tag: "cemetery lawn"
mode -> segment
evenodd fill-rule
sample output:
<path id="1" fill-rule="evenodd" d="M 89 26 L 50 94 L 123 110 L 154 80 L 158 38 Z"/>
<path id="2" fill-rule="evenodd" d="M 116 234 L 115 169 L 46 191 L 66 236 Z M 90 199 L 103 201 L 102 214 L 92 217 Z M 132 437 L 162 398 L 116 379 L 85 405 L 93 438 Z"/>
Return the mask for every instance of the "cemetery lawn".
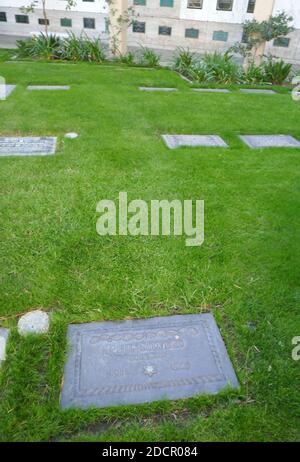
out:
<path id="1" fill-rule="evenodd" d="M 300 151 L 296 149 L 249 150 L 238 138 L 238 134 L 290 134 L 300 139 L 300 102 L 294 102 L 287 91 L 279 95 L 218 94 L 198 94 L 190 91 L 189 84 L 172 71 L 80 64 L 0 62 L 0 75 L 17 88 L 6 101 L 0 101 L 0 135 L 58 136 L 57 156 L 24 158 L 0 158 L 1 212 L 1 278 L 0 325 L 11 329 L 6 361 L 0 371 L 0 441 L 8 441 L 262 441 L 300 441 L 300 363 L 292 359 L 292 339 L 300 334 Z M 241 385 L 240 391 L 226 391 L 216 396 L 117 408 L 60 411 L 59 400 L 66 349 L 66 331 L 69 323 L 207 312 L 214 313 Z M 96 203 L 102 199 L 117 199 L 120 191 L 127 191 L 129 199 L 205 200 L 205 244 L 201 247 L 185 247 L 185 237 L 99 237 L 96 232 Z M 163 133 L 184 134 L 216 134 L 222 136 L 231 148 L 184 148 L 172 151 L 167 149 L 160 137 Z M 18 315 L 39 307 L 50 312 L 52 321 L 49 336 L 20 338 L 16 330 Z M 63 92 L 28 92 L 25 87 L 30 84 L 71 85 L 71 90 Z M 144 93 L 137 86 L 176 87 L 180 90 L 174 93 Z M 81 135 L 75 140 L 64 139 L 63 134 L 73 131 Z"/>

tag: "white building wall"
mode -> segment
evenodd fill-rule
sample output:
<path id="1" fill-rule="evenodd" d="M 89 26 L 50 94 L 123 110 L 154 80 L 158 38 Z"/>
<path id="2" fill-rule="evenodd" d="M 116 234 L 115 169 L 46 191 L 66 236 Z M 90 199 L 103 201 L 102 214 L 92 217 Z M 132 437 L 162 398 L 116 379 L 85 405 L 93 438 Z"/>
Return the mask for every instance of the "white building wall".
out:
<path id="1" fill-rule="evenodd" d="M 109 6 L 105 0 L 94 0 L 93 2 L 87 1 L 77 0 L 77 5 L 70 9 L 66 9 L 67 2 L 63 0 L 47 0 L 46 6 L 47 16 L 49 23 L 48 29 L 49 33 L 54 33 L 61 36 L 65 36 L 71 31 L 78 35 L 83 32 L 92 37 L 99 37 L 104 41 L 108 41 L 108 36 L 106 32 L 106 24 L 105 22 L 108 17 Z M 16 23 L 15 15 L 26 14 L 20 10 L 23 6 L 29 6 L 32 0 L 0 0 L 0 12 L 6 12 L 7 22 L 0 22 L 0 34 L 22 36 L 28 36 L 46 31 L 43 25 L 39 25 L 38 19 L 43 18 L 42 3 L 40 0 L 32 13 L 27 13 L 29 20 L 29 24 Z M 95 19 L 95 29 L 85 29 L 83 23 L 83 18 L 91 18 Z M 72 20 L 72 28 L 62 27 L 60 22 L 62 18 L 67 18 Z"/>
<path id="2" fill-rule="evenodd" d="M 108 5 L 105 0 L 101 0 L 87 1 L 77 0 L 76 6 L 71 8 L 71 11 L 76 12 L 85 12 L 104 13 L 108 13 Z M 29 6 L 32 2 L 32 0 L 0 0 L 0 7 L 9 7 L 20 8 L 24 6 Z M 63 0 L 46 0 L 47 11 L 55 10 L 62 11 L 66 11 L 67 1 Z M 42 2 L 39 0 L 36 7 L 36 9 L 42 10 Z"/>
<path id="3" fill-rule="evenodd" d="M 248 13 L 247 14 L 248 0 L 234 0 L 233 5 L 232 11 L 222 11 L 216 10 L 217 0 L 203 0 L 203 9 L 191 9 L 187 8 L 187 0 L 181 0 L 180 18 L 190 20 L 220 22 L 241 24 L 247 19 L 252 19 L 253 15 Z"/>
<path id="4" fill-rule="evenodd" d="M 284 10 L 287 13 L 294 18 L 294 26 L 296 29 L 300 29 L 300 0 L 275 0 L 273 15 L 274 15 Z"/>

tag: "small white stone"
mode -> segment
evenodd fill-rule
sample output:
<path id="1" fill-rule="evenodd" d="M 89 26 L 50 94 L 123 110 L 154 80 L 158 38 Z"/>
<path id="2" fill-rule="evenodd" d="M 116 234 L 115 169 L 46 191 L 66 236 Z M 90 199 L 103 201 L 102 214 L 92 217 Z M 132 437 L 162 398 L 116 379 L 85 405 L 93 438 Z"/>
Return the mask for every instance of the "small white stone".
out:
<path id="1" fill-rule="evenodd" d="M 19 319 L 18 326 L 18 331 L 20 335 L 35 334 L 44 334 L 48 332 L 49 328 L 49 318 L 48 314 L 40 310 L 36 310 L 25 314 Z"/>
<path id="2" fill-rule="evenodd" d="M 74 132 L 69 132 L 71 133 L 67 133 L 63 136 L 65 136 L 65 138 L 72 139 L 74 139 L 78 137 L 79 136 L 78 134 Z"/>

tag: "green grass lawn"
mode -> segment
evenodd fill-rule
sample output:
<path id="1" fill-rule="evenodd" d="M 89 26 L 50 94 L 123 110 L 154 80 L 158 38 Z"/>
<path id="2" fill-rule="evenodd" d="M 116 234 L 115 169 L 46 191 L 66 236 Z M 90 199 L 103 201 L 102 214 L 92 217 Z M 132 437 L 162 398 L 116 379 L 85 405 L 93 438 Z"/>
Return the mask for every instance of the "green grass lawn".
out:
<path id="1" fill-rule="evenodd" d="M 171 71 L 82 64 L 10 63 L 1 62 L 0 73 L 11 84 L 19 84 L 7 101 L 0 101 L 0 135 L 57 135 L 59 139 L 57 155 L 41 158 L 0 158 L 1 212 L 1 280 L 0 325 L 12 328 L 7 360 L 0 373 L 0 440 L 47 441 L 51 440 L 140 441 L 233 441 L 300 440 L 300 363 L 292 360 L 292 338 L 300 335 L 300 149 L 249 150 L 238 138 L 238 134 L 289 134 L 300 138 L 300 103 L 294 102 L 290 95 L 198 94 L 191 91 L 187 82 Z M 240 391 L 227 391 L 217 396 L 117 408 L 60 411 L 59 400 L 66 348 L 66 330 L 69 323 L 207 312 L 214 313 L 241 384 Z M 96 232 L 96 203 L 102 199 L 117 199 L 119 191 L 128 191 L 128 199 L 205 199 L 205 244 L 201 247 L 186 248 L 185 237 L 99 237 Z M 192 134 L 219 134 L 230 145 L 230 149 L 186 148 L 169 151 L 159 136 L 163 133 Z M 52 322 L 49 336 L 20 338 L 16 332 L 17 315 L 38 307 L 51 312 Z M 73 86 L 68 92 L 26 92 L 27 84 L 56 84 Z M 178 87 L 177 93 L 145 93 L 138 90 L 138 85 Z M 63 135 L 72 130 L 81 135 L 77 140 L 64 140 Z M 255 331 L 246 326 L 250 321 L 256 324 Z"/>

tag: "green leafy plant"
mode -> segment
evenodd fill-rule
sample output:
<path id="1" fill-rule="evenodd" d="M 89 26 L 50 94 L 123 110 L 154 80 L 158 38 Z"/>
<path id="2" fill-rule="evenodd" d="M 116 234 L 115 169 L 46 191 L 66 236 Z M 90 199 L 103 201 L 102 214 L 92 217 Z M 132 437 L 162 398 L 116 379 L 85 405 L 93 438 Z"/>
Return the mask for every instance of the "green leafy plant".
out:
<path id="1" fill-rule="evenodd" d="M 294 17 L 287 15 L 284 11 L 274 16 L 272 16 L 267 20 L 260 22 L 256 20 L 246 21 L 243 25 L 244 37 L 246 37 L 246 42 L 237 42 L 227 51 L 239 54 L 248 60 L 249 64 L 256 57 L 257 62 L 261 63 L 263 57 L 263 53 L 257 57 L 257 52 L 260 46 L 276 38 L 283 37 L 294 31 L 294 28 L 291 24 Z"/>
<path id="2" fill-rule="evenodd" d="M 124 64 L 130 65 L 134 65 L 135 64 L 136 58 L 135 53 L 131 51 L 130 51 L 123 55 L 120 55 L 117 60 Z"/>
<path id="3" fill-rule="evenodd" d="M 192 52 L 188 49 L 183 49 L 185 48 L 178 47 L 175 51 L 174 55 L 173 56 L 173 66 L 175 70 L 186 76 L 191 76 L 191 74 L 197 62 L 196 54 Z"/>
<path id="4" fill-rule="evenodd" d="M 45 34 L 41 33 L 26 40 L 17 40 L 17 55 L 21 57 L 27 57 L 47 59 L 47 60 L 60 58 L 61 39 L 55 35 L 50 35 L 46 36 Z"/>
<path id="5" fill-rule="evenodd" d="M 142 46 L 141 47 L 139 53 L 139 64 L 150 67 L 158 67 L 160 62 L 160 57 L 159 55 L 155 53 L 155 51 L 149 48 Z"/>
<path id="6" fill-rule="evenodd" d="M 84 61 L 103 62 L 106 58 L 105 51 L 100 40 L 95 38 L 89 38 L 86 34 L 82 34 L 80 37 L 76 37 L 74 33 L 70 32 L 67 38 L 61 39 L 54 35 L 46 35 L 42 33 L 27 40 L 19 40 L 17 43 L 17 53 L 19 57 L 27 57 L 47 59 L 58 59 L 76 61 Z"/>
<path id="7" fill-rule="evenodd" d="M 216 52 L 212 54 L 207 53 L 202 59 L 198 58 L 196 54 L 187 49 L 178 48 L 174 56 L 174 69 L 181 73 L 183 75 L 190 78 L 194 81 L 201 83 L 207 82 L 222 83 L 240 83 L 242 78 L 242 71 L 238 64 L 234 62 L 233 57 L 229 52 L 224 54 Z"/>
<path id="8" fill-rule="evenodd" d="M 86 34 L 82 34 L 78 38 L 73 32 L 69 32 L 67 38 L 63 39 L 61 51 L 61 58 L 65 60 L 78 61 L 85 61 L 102 62 L 106 59 L 106 55 L 100 39 L 94 38 L 89 38 Z"/>
<path id="9" fill-rule="evenodd" d="M 292 64 L 286 63 L 281 59 L 280 60 L 276 60 L 271 57 L 266 61 L 262 65 L 265 78 L 265 81 L 278 85 L 282 85 L 287 80 L 291 73 L 292 68 Z"/>
<path id="10" fill-rule="evenodd" d="M 246 69 L 244 70 L 242 78 L 243 79 L 243 83 L 250 84 L 261 84 L 266 83 L 264 69 L 262 65 L 257 65 L 252 61 Z"/>
<path id="11" fill-rule="evenodd" d="M 233 57 L 229 52 L 224 54 L 216 52 L 212 54 L 207 53 L 204 57 L 202 61 L 208 72 L 211 76 L 212 80 L 218 83 L 230 84 L 235 83 L 239 83 L 241 80 L 242 73 L 240 68 L 237 63 L 234 62 Z"/>

